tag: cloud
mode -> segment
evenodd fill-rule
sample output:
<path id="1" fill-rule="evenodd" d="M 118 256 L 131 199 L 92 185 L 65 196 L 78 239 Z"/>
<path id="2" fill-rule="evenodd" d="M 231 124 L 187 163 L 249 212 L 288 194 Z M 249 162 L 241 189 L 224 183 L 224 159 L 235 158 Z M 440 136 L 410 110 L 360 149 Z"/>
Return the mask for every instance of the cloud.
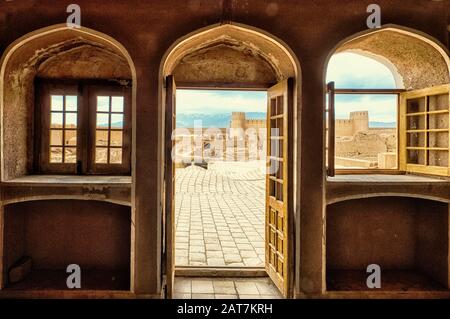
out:
<path id="1" fill-rule="evenodd" d="M 259 91 L 231 91 L 209 90 L 177 90 L 177 112 L 184 113 L 218 114 L 236 112 L 265 112 L 267 103 L 267 93 Z"/>
<path id="2" fill-rule="evenodd" d="M 394 77 L 390 70 L 383 64 L 371 58 L 355 53 L 344 52 L 333 55 L 330 60 L 327 71 L 327 83 L 331 81 L 336 82 L 336 87 L 341 88 L 396 88 L 396 85 Z"/>
<path id="3" fill-rule="evenodd" d="M 397 122 L 397 95 L 338 95 L 336 98 L 336 119 L 349 119 L 349 112 L 360 111 L 369 111 L 369 120 L 379 122 Z"/>

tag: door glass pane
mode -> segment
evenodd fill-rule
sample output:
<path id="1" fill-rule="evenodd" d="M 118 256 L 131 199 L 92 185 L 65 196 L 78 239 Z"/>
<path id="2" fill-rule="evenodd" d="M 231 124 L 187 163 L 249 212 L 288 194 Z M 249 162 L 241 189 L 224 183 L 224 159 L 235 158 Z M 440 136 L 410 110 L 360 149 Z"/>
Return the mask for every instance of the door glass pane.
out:
<path id="1" fill-rule="evenodd" d="M 99 146 L 108 146 L 108 131 L 104 130 L 97 130 L 96 133 L 96 145 Z"/>
<path id="2" fill-rule="evenodd" d="M 97 128 L 101 128 L 106 129 L 109 127 L 109 114 L 99 113 L 97 113 Z"/>
<path id="3" fill-rule="evenodd" d="M 51 95 L 51 111 L 63 111 L 63 96 L 61 95 Z"/>
<path id="4" fill-rule="evenodd" d="M 65 145 L 72 146 L 76 146 L 77 144 L 77 131 L 75 130 L 66 130 L 65 133 Z"/>
<path id="5" fill-rule="evenodd" d="M 76 148 L 72 147 L 69 147 L 65 148 L 65 157 L 64 162 L 67 163 L 76 163 Z"/>
<path id="6" fill-rule="evenodd" d="M 95 163 L 102 164 L 106 164 L 108 161 L 107 156 L 108 152 L 108 148 L 101 148 L 97 147 L 96 150 L 95 159 Z"/>
<path id="7" fill-rule="evenodd" d="M 65 116 L 65 128 L 67 129 L 76 128 L 77 126 L 77 113 L 66 113 Z"/>
<path id="8" fill-rule="evenodd" d="M 113 164 L 121 164 L 122 162 L 122 149 L 120 148 L 111 148 L 110 151 L 110 163 Z"/>
<path id="9" fill-rule="evenodd" d="M 98 96 L 97 99 L 97 111 L 100 112 L 109 112 L 109 96 Z"/>
<path id="10" fill-rule="evenodd" d="M 66 106 L 65 104 L 66 111 L 74 111 L 76 112 L 78 108 L 77 105 L 77 96 L 67 96 L 65 97 L 66 101 Z"/>
<path id="11" fill-rule="evenodd" d="M 62 163 L 62 152 L 63 148 L 61 147 L 51 147 L 50 150 L 50 163 Z"/>
<path id="12" fill-rule="evenodd" d="M 51 115 L 51 128 L 62 128 L 63 124 L 63 113 L 57 112 L 52 112 Z"/>
<path id="13" fill-rule="evenodd" d="M 59 146 L 63 145 L 62 144 L 63 137 L 62 130 L 51 130 L 50 133 L 50 145 Z"/>
<path id="14" fill-rule="evenodd" d="M 121 131 L 111 131 L 111 146 L 122 146 L 123 140 L 123 132 Z"/>
<path id="15" fill-rule="evenodd" d="M 113 96 L 112 99 L 112 107 L 111 111 L 114 112 L 124 112 L 124 97 L 120 96 Z"/>
<path id="16" fill-rule="evenodd" d="M 112 114 L 111 117 L 111 128 L 114 129 L 122 129 L 123 127 L 123 114 Z"/>

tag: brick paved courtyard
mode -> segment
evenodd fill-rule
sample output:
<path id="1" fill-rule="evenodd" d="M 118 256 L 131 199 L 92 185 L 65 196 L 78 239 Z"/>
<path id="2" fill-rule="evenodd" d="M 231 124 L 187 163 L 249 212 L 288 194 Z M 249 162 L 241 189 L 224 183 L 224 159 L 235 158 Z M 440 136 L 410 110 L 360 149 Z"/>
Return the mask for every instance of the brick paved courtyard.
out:
<path id="1" fill-rule="evenodd" d="M 175 210 L 176 220 L 176 266 L 236 266 L 259 267 L 264 266 L 264 225 L 265 195 L 265 177 L 263 171 L 264 164 L 260 162 L 229 162 L 210 164 L 209 169 L 193 166 L 176 170 Z"/>

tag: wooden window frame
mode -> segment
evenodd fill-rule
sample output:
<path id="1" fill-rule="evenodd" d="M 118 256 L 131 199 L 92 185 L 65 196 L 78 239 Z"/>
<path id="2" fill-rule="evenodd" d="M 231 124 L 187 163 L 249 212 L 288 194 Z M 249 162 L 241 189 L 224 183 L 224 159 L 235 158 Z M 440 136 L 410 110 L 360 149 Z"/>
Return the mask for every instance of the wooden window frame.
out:
<path id="1" fill-rule="evenodd" d="M 379 174 L 397 175 L 406 173 L 401 171 L 400 158 L 400 136 L 401 132 L 400 127 L 400 108 L 401 102 L 400 97 L 402 93 L 407 91 L 403 89 L 336 89 L 335 86 L 335 82 L 328 82 L 326 91 L 329 97 L 328 107 L 325 107 L 325 113 L 328 113 L 328 128 L 325 127 L 325 132 L 328 132 L 328 146 L 324 146 L 327 153 L 328 160 L 326 169 L 328 178 L 336 175 Z M 397 114 L 397 168 L 389 169 L 339 169 L 335 169 L 335 95 L 342 95 L 346 94 L 351 95 L 363 94 L 368 95 L 397 95 L 397 106 L 396 110 Z"/>
<path id="2" fill-rule="evenodd" d="M 35 82 L 36 97 L 34 138 L 33 171 L 39 174 L 96 175 L 131 175 L 131 99 L 130 86 L 104 80 L 61 80 L 37 78 Z M 96 115 L 97 111 L 96 96 L 100 95 L 120 95 L 124 97 L 122 151 L 122 164 L 103 164 L 95 163 Z M 50 115 L 50 95 L 78 95 L 77 126 L 77 163 L 50 163 Z"/>

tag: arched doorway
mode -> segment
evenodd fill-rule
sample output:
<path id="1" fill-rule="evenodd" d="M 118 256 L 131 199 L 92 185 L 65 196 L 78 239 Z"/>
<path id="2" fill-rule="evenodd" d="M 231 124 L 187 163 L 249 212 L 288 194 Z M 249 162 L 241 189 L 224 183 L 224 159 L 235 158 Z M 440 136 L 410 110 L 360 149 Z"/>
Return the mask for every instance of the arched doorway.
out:
<path id="1" fill-rule="evenodd" d="M 167 296 L 171 297 L 175 265 L 174 195 L 175 173 L 172 154 L 175 144 L 172 133 L 176 126 L 176 88 L 185 88 L 231 90 L 258 90 L 267 92 L 267 108 L 266 127 L 273 128 L 267 132 L 266 180 L 265 207 L 265 266 L 262 270 L 266 272 L 285 297 L 291 296 L 294 277 L 294 208 L 296 204 L 299 181 L 296 151 L 300 141 L 297 125 L 297 115 L 300 109 L 300 93 L 301 79 L 299 63 L 286 45 L 274 37 L 260 30 L 239 24 L 230 23 L 223 25 L 216 25 L 194 32 L 179 40 L 167 51 L 160 68 L 160 81 L 161 123 L 165 123 L 160 131 L 165 133 L 160 136 L 162 159 L 161 163 L 165 178 L 161 177 L 160 182 L 166 192 L 161 195 L 166 208 L 163 215 L 166 263 Z M 275 137 L 276 128 L 281 133 Z"/>

